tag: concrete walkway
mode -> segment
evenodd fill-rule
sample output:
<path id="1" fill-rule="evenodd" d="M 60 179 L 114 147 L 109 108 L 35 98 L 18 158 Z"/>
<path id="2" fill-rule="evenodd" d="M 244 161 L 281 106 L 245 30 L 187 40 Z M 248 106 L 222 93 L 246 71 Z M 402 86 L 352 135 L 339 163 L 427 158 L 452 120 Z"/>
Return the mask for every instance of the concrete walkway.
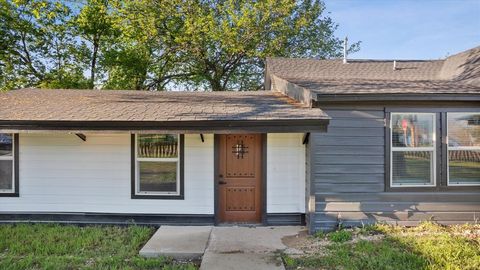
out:
<path id="1" fill-rule="evenodd" d="M 225 270 L 248 269 L 252 270 L 269 269 L 285 269 L 278 252 L 287 248 L 282 242 L 282 237 L 295 235 L 305 228 L 297 226 L 271 227 L 210 227 L 162 226 L 140 251 L 140 255 L 145 256 L 169 256 L 181 260 L 194 260 L 199 258 L 203 255 L 200 270 L 213 270 L 220 269 Z"/>
<path id="2" fill-rule="evenodd" d="M 278 255 L 278 251 L 282 251 L 287 248 L 282 242 L 283 237 L 298 234 L 302 228 L 294 226 L 287 226 L 283 227 L 257 227 L 253 228 L 245 227 L 214 227 L 210 237 L 210 242 L 204 255 L 200 270 L 232 269 L 230 270 L 241 269 L 259 270 L 262 269 L 285 269 L 281 260 Z"/>
<path id="3" fill-rule="evenodd" d="M 139 254 L 145 257 L 153 257 L 164 256 L 171 257 L 178 260 L 199 260 L 205 252 L 212 228 L 211 226 L 161 226 L 140 251 Z"/>

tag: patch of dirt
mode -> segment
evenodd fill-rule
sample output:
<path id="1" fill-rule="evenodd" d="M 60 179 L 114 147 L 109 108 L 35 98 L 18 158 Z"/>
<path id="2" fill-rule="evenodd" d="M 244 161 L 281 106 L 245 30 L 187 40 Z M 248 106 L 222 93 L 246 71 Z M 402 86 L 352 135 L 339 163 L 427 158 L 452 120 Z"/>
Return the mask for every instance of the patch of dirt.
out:
<path id="1" fill-rule="evenodd" d="M 361 240 L 374 242 L 377 241 L 383 240 L 385 237 L 385 235 L 381 234 L 374 234 L 368 235 L 356 234 L 358 235 L 353 235 L 352 240 L 348 242 L 355 243 Z"/>
<path id="2" fill-rule="evenodd" d="M 307 255 L 325 255 L 326 250 L 329 245 L 334 244 L 327 237 L 319 238 L 309 235 L 307 231 L 301 231 L 298 235 L 288 236 L 282 238 L 282 242 L 287 248 L 284 253 L 292 257 L 301 257 Z M 370 241 L 374 242 L 383 240 L 385 237 L 385 235 L 378 233 L 372 233 L 368 234 L 364 233 L 360 233 L 357 229 L 346 229 L 352 232 L 352 240 L 345 242 L 348 243 L 355 243 L 362 240 L 365 241 Z"/>
<path id="3" fill-rule="evenodd" d="M 323 239 L 319 239 L 309 235 L 307 231 L 301 231 L 298 235 L 288 236 L 282 238 L 282 243 L 288 248 L 284 252 L 289 255 L 293 257 L 297 256 L 301 256 L 313 254 L 319 254 L 321 255 L 325 253 L 326 246 L 327 246 L 331 243 L 327 240 Z"/>

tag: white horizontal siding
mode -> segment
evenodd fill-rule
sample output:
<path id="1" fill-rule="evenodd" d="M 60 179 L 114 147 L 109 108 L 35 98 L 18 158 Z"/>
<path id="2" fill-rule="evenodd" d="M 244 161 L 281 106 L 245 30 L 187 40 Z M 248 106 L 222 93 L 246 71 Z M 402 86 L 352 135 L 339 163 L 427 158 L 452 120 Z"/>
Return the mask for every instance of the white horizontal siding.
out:
<path id="1" fill-rule="evenodd" d="M 202 143 L 199 135 L 185 135 L 185 200 L 131 199 L 130 158 L 130 134 L 110 135 L 88 134 L 86 143 L 73 134 L 20 134 L 20 198 L 0 198 L 0 211 L 85 212 L 114 213 L 188 214 L 213 214 L 214 210 L 213 181 L 213 135 L 205 135 L 205 142 Z"/>
<path id="2" fill-rule="evenodd" d="M 305 213 L 305 147 L 302 143 L 302 138 L 303 134 L 294 133 L 288 134 L 268 134 L 267 139 L 267 213 Z"/>

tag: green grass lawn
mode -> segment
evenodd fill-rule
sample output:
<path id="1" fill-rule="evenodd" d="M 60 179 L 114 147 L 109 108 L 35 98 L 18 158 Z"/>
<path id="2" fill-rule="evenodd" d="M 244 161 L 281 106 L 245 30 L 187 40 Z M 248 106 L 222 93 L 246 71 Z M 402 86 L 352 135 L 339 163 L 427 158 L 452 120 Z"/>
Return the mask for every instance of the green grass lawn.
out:
<path id="1" fill-rule="evenodd" d="M 140 249 L 154 233 L 155 228 L 135 226 L 122 227 L 112 226 L 87 226 L 83 227 L 46 224 L 19 224 L 17 225 L 0 225 L 0 269 L 196 269 L 195 265 L 190 263 L 180 264 L 166 258 L 144 258 L 137 255 Z"/>
<path id="2" fill-rule="evenodd" d="M 309 249 L 306 255 L 282 255 L 287 269 L 357 269 L 361 270 L 378 269 L 403 269 L 414 270 L 419 269 L 440 270 L 449 269 L 476 270 L 480 269 L 480 225 L 474 225 L 452 226 L 446 227 L 431 223 L 424 223 L 420 226 L 409 228 L 385 225 L 377 225 L 356 229 L 341 230 L 327 234 L 320 233 L 306 240 L 312 242 L 306 245 Z"/>

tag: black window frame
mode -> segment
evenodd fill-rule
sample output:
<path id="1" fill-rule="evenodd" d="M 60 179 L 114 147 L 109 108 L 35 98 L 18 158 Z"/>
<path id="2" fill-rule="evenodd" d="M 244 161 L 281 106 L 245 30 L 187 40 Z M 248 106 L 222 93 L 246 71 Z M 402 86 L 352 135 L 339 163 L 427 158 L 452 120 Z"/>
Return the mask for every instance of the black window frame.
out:
<path id="1" fill-rule="evenodd" d="M 137 163 L 136 156 L 136 134 L 131 134 L 131 199 L 147 199 L 178 200 L 185 200 L 184 191 L 184 134 L 179 134 L 179 167 L 179 194 L 175 195 L 143 194 L 137 194 L 136 189 L 136 177 L 137 179 L 136 170 Z"/>
<path id="2" fill-rule="evenodd" d="M 6 133 L 8 134 L 12 134 L 13 140 L 13 188 L 13 192 L 2 192 L 0 193 L 0 197 L 19 197 L 20 192 L 19 181 L 19 134 L 17 133 Z"/>
<path id="3" fill-rule="evenodd" d="M 480 191 L 480 186 L 456 186 L 448 185 L 448 146 L 447 137 L 448 133 L 447 128 L 448 128 L 447 115 L 449 113 L 465 112 L 466 113 L 476 113 L 480 112 L 480 108 L 468 107 L 446 107 L 442 108 L 400 107 L 393 107 L 389 108 L 385 107 L 385 134 L 384 138 L 385 150 L 385 162 L 384 166 L 385 170 L 385 179 L 384 183 L 385 187 L 384 191 L 389 192 L 422 192 L 443 191 L 447 192 L 452 191 Z M 436 158 L 436 172 L 435 170 L 436 177 L 435 186 L 419 186 L 411 187 L 391 186 L 391 140 L 391 132 L 390 128 L 391 124 L 391 113 L 435 113 Z"/>

